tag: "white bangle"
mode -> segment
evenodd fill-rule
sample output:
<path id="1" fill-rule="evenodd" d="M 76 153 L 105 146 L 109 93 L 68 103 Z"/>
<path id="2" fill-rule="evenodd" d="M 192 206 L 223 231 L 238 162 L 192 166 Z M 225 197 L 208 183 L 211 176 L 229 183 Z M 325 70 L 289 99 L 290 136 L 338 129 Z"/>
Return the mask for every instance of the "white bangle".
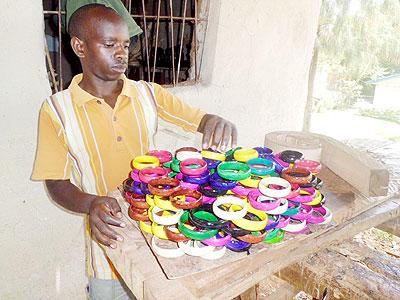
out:
<path id="1" fill-rule="evenodd" d="M 282 178 L 278 177 L 267 177 L 262 179 L 259 183 L 259 188 L 260 192 L 266 196 L 277 198 L 283 198 L 289 195 L 291 191 L 291 184 L 286 180 Z M 270 185 L 278 185 L 283 187 L 283 189 L 272 189 L 268 187 Z"/>
<path id="2" fill-rule="evenodd" d="M 195 158 L 202 159 L 202 156 L 200 152 L 188 151 L 179 151 L 176 155 L 176 159 L 180 161 L 182 161 L 189 158 Z"/>
<path id="3" fill-rule="evenodd" d="M 170 225 L 177 224 L 184 211 L 181 209 L 170 210 L 166 210 L 156 206 L 154 206 L 151 211 L 152 216 L 152 220 L 156 223 L 160 225 Z M 171 215 L 172 214 L 165 215 L 167 216 L 161 215 L 161 216 L 156 213 L 163 212 L 165 211 L 174 213 Z"/>
<path id="4" fill-rule="evenodd" d="M 192 240 L 188 240 L 190 241 L 182 242 L 178 242 L 178 245 L 181 250 L 187 254 L 193 256 L 202 256 L 214 251 L 215 247 L 213 246 L 208 246 L 200 247 L 200 242 Z"/>
<path id="5" fill-rule="evenodd" d="M 290 220 L 287 226 L 286 226 L 281 229 L 290 233 L 291 232 L 298 232 L 302 230 L 306 227 L 306 220 L 299 221 L 299 220 L 290 219 Z"/>
<path id="6" fill-rule="evenodd" d="M 325 220 L 321 223 L 320 223 L 321 225 L 330 223 L 332 219 L 333 214 L 332 213 L 328 208 L 324 207 L 324 208 L 326 211 L 325 215 L 324 216 Z"/>
<path id="7" fill-rule="evenodd" d="M 160 239 L 155 236 L 153 236 L 151 242 L 152 248 L 156 254 L 162 257 L 169 258 L 176 258 L 184 255 L 186 253 L 180 248 L 162 248 L 156 244 L 156 240 L 160 241 Z M 172 243 L 175 244 L 176 246 L 176 243 Z"/>
<path id="8" fill-rule="evenodd" d="M 288 210 L 288 200 L 284 198 L 281 198 L 277 200 L 280 201 L 281 201 L 279 206 L 272 210 L 266 211 L 264 211 L 268 214 L 274 215 L 278 215 L 282 214 Z"/>
<path id="9" fill-rule="evenodd" d="M 213 251 L 203 255 L 201 257 L 208 260 L 215 260 L 220 258 L 224 256 L 226 251 L 226 247 L 222 246 L 221 249 L 216 249 Z M 195 248 L 197 244 L 198 243 L 195 243 Z"/>
<path id="10" fill-rule="evenodd" d="M 247 206 L 246 202 L 242 199 L 238 197 L 231 195 L 226 195 L 218 197 L 214 202 L 213 205 L 213 211 L 216 216 L 222 219 L 227 220 L 236 220 L 242 218 L 246 215 L 247 211 Z M 242 207 L 242 209 L 238 211 L 226 211 L 220 208 L 219 209 L 219 205 L 224 205 L 226 204 L 237 205 L 241 207 Z"/>

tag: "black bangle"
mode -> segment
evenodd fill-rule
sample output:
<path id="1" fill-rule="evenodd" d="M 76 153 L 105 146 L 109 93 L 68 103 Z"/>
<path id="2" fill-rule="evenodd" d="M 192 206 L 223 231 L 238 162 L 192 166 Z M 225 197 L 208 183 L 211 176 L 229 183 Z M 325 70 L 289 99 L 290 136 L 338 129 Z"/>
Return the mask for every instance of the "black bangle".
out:
<path id="1" fill-rule="evenodd" d="M 194 225 L 198 228 L 203 229 L 221 229 L 230 225 L 230 221 L 224 220 L 221 219 L 217 217 L 218 221 L 214 221 L 216 222 L 201 219 L 196 216 L 196 212 L 201 211 L 205 211 L 210 213 L 214 213 L 212 211 L 212 205 L 203 205 L 199 207 L 194 209 L 189 210 L 189 219 L 193 225 Z"/>
<path id="2" fill-rule="evenodd" d="M 308 188 L 312 187 L 316 189 L 318 189 L 322 188 L 323 184 L 323 181 L 319 178 L 314 175 L 312 175 L 312 179 L 311 179 L 310 183 L 303 184 L 299 184 L 300 188 Z"/>
<path id="3" fill-rule="evenodd" d="M 251 233 L 250 232 L 250 231 L 236 227 L 232 227 L 233 223 L 232 225 L 222 228 L 222 231 L 232 236 L 233 237 L 238 237 L 243 236 Z"/>
<path id="4" fill-rule="evenodd" d="M 204 195 L 208 197 L 212 197 L 213 198 L 224 195 L 227 193 L 227 190 L 220 190 L 214 189 L 210 186 L 207 184 L 202 184 L 204 185 L 199 185 L 198 190 L 199 191 Z M 208 188 L 210 189 L 207 189 Z"/>
<path id="5" fill-rule="evenodd" d="M 300 152 L 292 150 L 285 150 L 280 153 L 280 159 L 285 162 L 288 163 L 293 163 L 297 160 L 301 159 L 303 156 L 304 155 Z"/>

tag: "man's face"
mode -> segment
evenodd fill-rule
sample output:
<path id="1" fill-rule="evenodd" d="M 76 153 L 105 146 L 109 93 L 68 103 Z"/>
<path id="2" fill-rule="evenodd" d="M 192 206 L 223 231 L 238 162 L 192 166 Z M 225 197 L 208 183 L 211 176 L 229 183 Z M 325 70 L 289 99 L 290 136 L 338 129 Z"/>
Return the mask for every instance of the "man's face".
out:
<path id="1" fill-rule="evenodd" d="M 89 72 L 103 80 L 110 81 L 118 79 L 126 70 L 128 62 L 128 53 L 130 40 L 127 26 L 120 20 L 106 18 L 96 24 L 92 24 L 92 28 L 88 32 L 85 39 L 85 56 L 82 60 L 84 67 L 84 72 Z"/>

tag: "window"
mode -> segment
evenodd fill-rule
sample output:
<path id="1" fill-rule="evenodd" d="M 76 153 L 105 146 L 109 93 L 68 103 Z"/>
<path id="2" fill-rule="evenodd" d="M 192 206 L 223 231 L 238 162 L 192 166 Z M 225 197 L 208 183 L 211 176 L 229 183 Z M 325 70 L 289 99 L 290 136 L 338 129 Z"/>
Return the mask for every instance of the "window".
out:
<path id="1" fill-rule="evenodd" d="M 208 2 L 199 0 L 122 0 L 122 2 L 143 31 L 138 40 L 131 48 L 127 73 L 128 79 L 153 81 L 163 85 L 170 85 L 175 86 L 182 83 L 193 83 L 199 81 L 203 43 L 205 36 L 207 22 Z M 81 67 L 69 44 L 70 39 L 65 30 L 64 21 L 65 15 L 64 6 L 66 0 L 43 0 L 45 31 L 45 40 L 46 60 L 49 77 L 53 93 L 66 88 L 74 75 L 81 72 Z"/>

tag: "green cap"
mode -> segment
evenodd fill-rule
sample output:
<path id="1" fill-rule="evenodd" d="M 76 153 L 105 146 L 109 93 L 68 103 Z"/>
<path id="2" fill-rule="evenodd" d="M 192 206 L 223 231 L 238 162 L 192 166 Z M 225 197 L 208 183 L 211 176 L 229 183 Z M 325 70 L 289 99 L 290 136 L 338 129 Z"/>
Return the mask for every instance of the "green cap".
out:
<path id="1" fill-rule="evenodd" d="M 113 9 L 123 18 L 128 27 L 130 37 L 138 35 L 142 33 L 142 29 L 138 26 L 126 8 L 120 0 L 67 0 L 66 7 L 66 13 L 67 29 L 70 18 L 75 11 L 82 7 L 86 5 L 93 4 L 100 4 Z"/>

